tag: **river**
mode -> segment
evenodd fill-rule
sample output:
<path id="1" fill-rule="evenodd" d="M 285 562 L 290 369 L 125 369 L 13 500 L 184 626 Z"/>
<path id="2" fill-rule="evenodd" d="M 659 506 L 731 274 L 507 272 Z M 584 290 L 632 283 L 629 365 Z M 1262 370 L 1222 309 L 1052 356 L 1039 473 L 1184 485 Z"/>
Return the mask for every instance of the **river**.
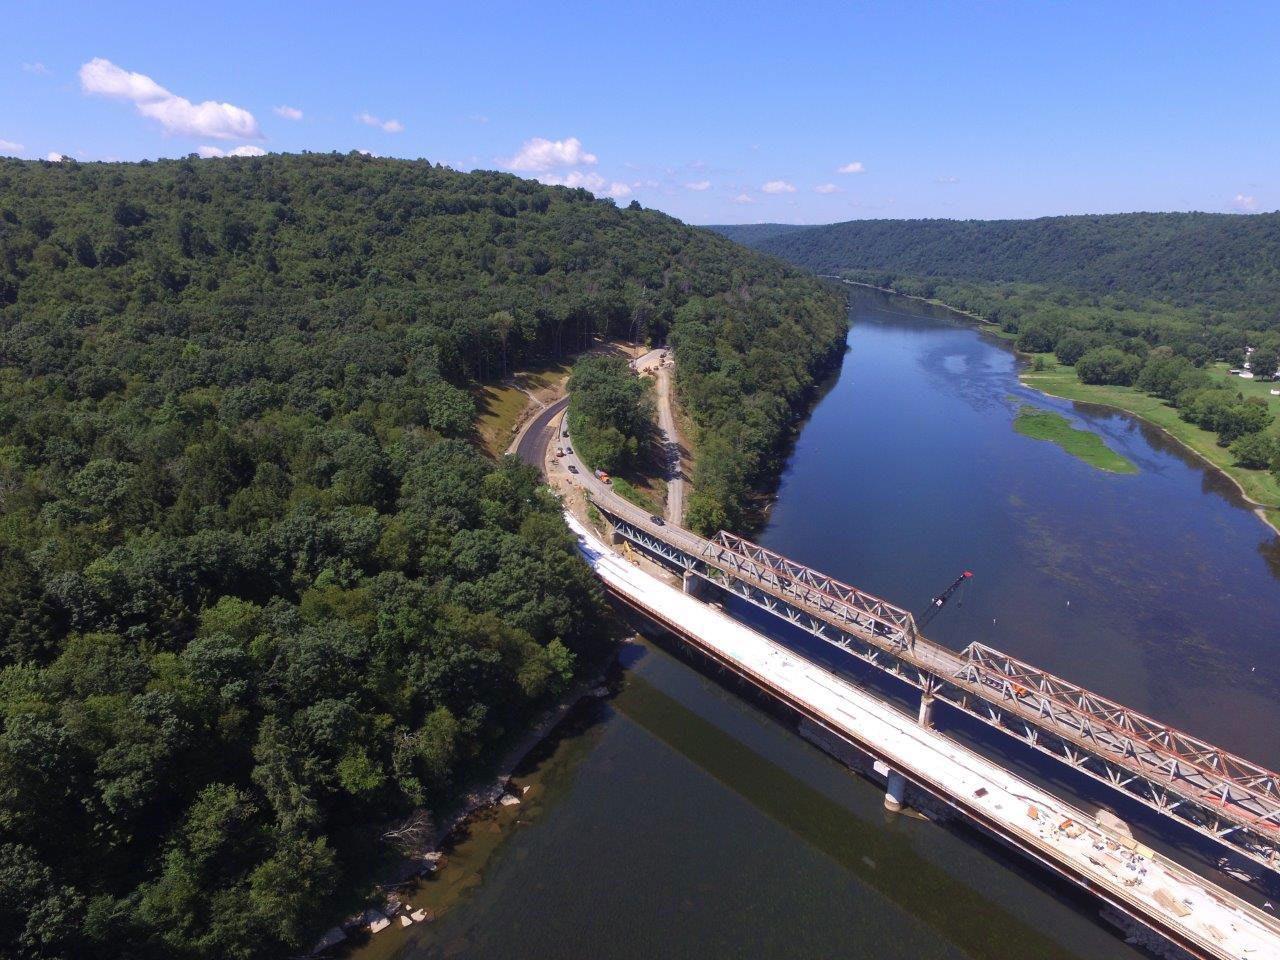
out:
<path id="1" fill-rule="evenodd" d="M 1016 359 L 1007 345 L 946 312 L 921 303 L 861 289 L 852 295 L 849 352 L 797 438 L 761 540 L 770 547 L 916 610 L 965 568 L 975 574 L 961 605 L 947 607 L 927 632 L 952 646 L 982 640 L 1274 767 L 1278 765 L 1280 664 L 1270 649 L 1280 617 L 1276 538 L 1245 506 L 1230 483 L 1154 430 L 1127 416 L 1043 397 L 1018 385 Z M 580 708 L 572 725 L 516 778 L 535 785 L 507 838 L 484 864 L 482 883 L 435 923 L 382 933 L 363 956 L 431 957 L 648 958 L 652 957 L 1083 958 L 1144 956 L 1098 916 L 1097 905 L 968 830 L 884 813 L 880 789 L 843 768 L 762 710 L 662 648 L 645 643 L 627 646 L 618 696 Z M 1140 468 L 1137 475 L 1106 475 L 1049 444 L 1016 434 L 1011 423 L 1021 401 L 1052 409 L 1097 433 Z"/>

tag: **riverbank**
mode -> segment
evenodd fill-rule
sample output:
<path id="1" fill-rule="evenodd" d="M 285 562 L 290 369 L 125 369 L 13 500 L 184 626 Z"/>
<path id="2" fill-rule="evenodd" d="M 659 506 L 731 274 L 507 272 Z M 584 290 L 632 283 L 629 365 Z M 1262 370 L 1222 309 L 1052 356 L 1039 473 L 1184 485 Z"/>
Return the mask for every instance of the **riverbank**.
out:
<path id="1" fill-rule="evenodd" d="M 541 788 L 537 776 L 514 778 L 536 752 L 555 741 L 564 722 L 581 703 L 608 696 L 607 676 L 616 662 L 619 645 L 614 645 L 596 667 L 497 755 L 492 767 L 443 809 L 416 848 L 407 854 L 376 888 L 371 900 L 379 903 L 333 927 L 312 949 L 310 956 L 331 955 L 350 960 L 380 960 L 402 947 L 406 930 L 416 924 L 431 923 L 480 882 L 480 871 L 512 827 L 521 820 L 520 806 Z"/>
<path id="2" fill-rule="evenodd" d="M 929 298 L 903 293 L 895 289 L 843 278 L 836 275 L 819 275 L 827 278 L 836 279 L 845 284 L 877 291 L 943 308 L 949 311 L 966 317 L 988 326 L 997 326 L 994 322 L 974 313 L 965 310 L 934 298 Z"/>
<path id="3" fill-rule="evenodd" d="M 1079 382 L 1072 367 L 1059 365 L 1052 354 L 1041 354 L 1051 366 L 1049 370 L 1037 371 L 1027 368 L 1020 372 L 1019 381 L 1025 386 L 1054 397 L 1109 407 L 1131 415 L 1160 429 L 1180 445 L 1227 477 L 1234 485 L 1259 519 L 1280 536 L 1280 481 L 1267 471 L 1253 470 L 1237 466 L 1228 449 L 1219 446 L 1215 434 L 1182 420 L 1174 409 L 1158 398 L 1147 395 L 1131 387 L 1090 385 Z M 942 301 L 902 293 L 893 289 L 840 278 L 843 283 L 878 291 L 944 308 L 953 313 L 981 323 L 987 332 L 1007 341 L 1014 339 L 990 320 Z M 1019 352 L 1019 357 L 1030 358 L 1037 355 Z"/>
<path id="4" fill-rule="evenodd" d="M 1113 408 L 1134 416 L 1159 428 L 1178 443 L 1230 479 L 1263 523 L 1280 535 L 1280 485 L 1269 472 L 1237 467 L 1228 449 L 1218 446 L 1216 435 L 1181 419 L 1176 410 L 1159 399 L 1129 387 L 1090 385 L 1079 382 L 1072 367 L 1058 366 L 1045 372 L 1026 368 L 1019 373 L 1021 384 L 1051 396 Z"/>

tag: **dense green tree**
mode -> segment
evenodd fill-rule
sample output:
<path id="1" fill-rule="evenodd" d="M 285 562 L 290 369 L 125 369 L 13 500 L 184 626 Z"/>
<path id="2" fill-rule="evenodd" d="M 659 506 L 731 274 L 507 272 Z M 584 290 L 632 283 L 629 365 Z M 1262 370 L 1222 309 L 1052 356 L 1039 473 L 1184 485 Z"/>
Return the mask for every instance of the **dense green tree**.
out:
<path id="1" fill-rule="evenodd" d="M 384 822 L 440 805 L 500 742 L 568 684 L 602 642 L 602 595 L 536 470 L 482 455 L 474 433 L 476 380 L 500 378 L 527 362 L 575 354 L 603 337 L 679 335 L 711 350 L 717 389 L 701 391 L 702 371 L 686 375 L 689 408 L 726 476 L 757 475 L 823 354 L 845 331 L 841 302 L 812 278 L 659 214 L 491 172 L 463 174 L 425 162 L 313 154 L 132 164 L 49 164 L 0 159 L 0 887 L 0 953 L 17 957 L 270 958 L 300 954 L 327 925 Z M 605 369 L 580 391 L 592 418 L 628 439 L 649 422 L 642 385 Z M 732 501 L 744 487 L 711 487 L 706 495 Z M 749 401 L 734 409 L 721 403 L 734 390 Z"/>
<path id="2" fill-rule="evenodd" d="M 1079 378 L 1083 383 L 1114 385 L 1131 385 L 1139 373 L 1141 362 L 1133 356 L 1113 347 L 1099 347 L 1085 353 L 1076 363 L 1076 371 Z"/>
<path id="3" fill-rule="evenodd" d="M 588 354 L 574 364 L 568 387 L 570 394 L 569 427 L 580 456 L 590 468 L 612 473 L 634 464 L 642 448 L 648 441 L 652 430 L 653 402 L 649 394 L 648 382 L 637 376 L 624 357 L 616 355 Z"/>
<path id="4" fill-rule="evenodd" d="M 772 224 L 713 228 L 728 236 L 825 274 L 841 270 L 882 271 L 923 278 L 1022 282 L 1080 289 L 1095 294 L 1154 298 L 1181 305 L 1203 305 L 1216 310 L 1258 310 L 1280 301 L 1280 280 L 1273 268 L 1280 245 L 1280 214 L 1132 213 L 1050 217 L 1022 220 L 861 220 L 797 229 L 781 229 Z"/>
<path id="5" fill-rule="evenodd" d="M 1054 347 L 1055 355 L 1059 362 L 1069 366 L 1074 366 L 1084 354 L 1090 350 L 1103 345 L 1102 338 L 1093 333 L 1076 330 L 1069 330 L 1058 339 Z"/>
<path id="6" fill-rule="evenodd" d="M 1238 465 L 1254 469 L 1267 469 L 1277 454 L 1277 444 L 1275 438 L 1260 431 L 1242 435 L 1232 443 L 1230 449 Z"/>
<path id="7" fill-rule="evenodd" d="M 1267 380 L 1274 379 L 1278 368 L 1280 368 L 1280 352 L 1273 348 L 1267 347 L 1259 347 L 1252 352 L 1249 357 L 1251 371 L 1259 378 Z"/>

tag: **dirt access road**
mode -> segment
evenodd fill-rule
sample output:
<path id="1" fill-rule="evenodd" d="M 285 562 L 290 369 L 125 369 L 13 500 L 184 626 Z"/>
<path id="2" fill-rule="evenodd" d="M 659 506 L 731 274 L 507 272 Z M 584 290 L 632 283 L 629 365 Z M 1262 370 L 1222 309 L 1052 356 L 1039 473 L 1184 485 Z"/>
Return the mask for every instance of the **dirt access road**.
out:
<path id="1" fill-rule="evenodd" d="M 688 452 L 681 441 L 675 421 L 673 399 L 673 362 L 666 348 L 658 348 L 629 361 L 638 374 L 651 374 L 654 378 L 658 425 L 661 432 L 667 494 L 664 517 L 669 522 L 682 526 L 689 485 L 684 466 L 688 459 Z M 527 463 L 544 470 L 546 450 L 563 429 L 560 423 L 560 415 L 567 405 L 569 398 L 563 397 L 547 405 L 530 419 L 508 451 L 516 454 Z M 575 465 L 585 470 L 574 458 Z"/>
<path id="2" fill-rule="evenodd" d="M 663 436 L 663 448 L 667 487 L 665 520 L 682 526 L 688 486 L 683 466 L 687 458 L 687 451 L 682 445 L 675 422 L 673 407 L 673 382 L 674 362 L 666 348 L 659 348 L 648 352 L 632 362 L 632 366 L 640 373 L 652 373 L 655 378 L 655 395 L 659 428 Z"/>

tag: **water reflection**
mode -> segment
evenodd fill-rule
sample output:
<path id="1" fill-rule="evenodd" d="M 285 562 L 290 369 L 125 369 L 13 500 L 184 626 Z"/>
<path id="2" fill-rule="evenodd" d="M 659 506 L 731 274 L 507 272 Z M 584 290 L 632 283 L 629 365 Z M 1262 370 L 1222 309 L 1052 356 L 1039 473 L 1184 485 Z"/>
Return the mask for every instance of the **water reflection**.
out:
<path id="1" fill-rule="evenodd" d="M 520 956 L 613 958 L 738 956 L 757 958 L 832 957 L 940 960 L 1141 956 L 1098 918 L 1096 905 L 975 834 L 884 814 L 880 789 L 854 776 L 743 699 L 662 652 L 631 659 L 624 687 L 591 729 L 591 747 L 544 782 L 548 799 L 540 815 L 516 831 L 472 899 L 434 926 L 416 932 L 399 955 L 407 958 Z"/>
<path id="2" fill-rule="evenodd" d="M 775 549 L 916 610 L 964 568 L 976 573 L 965 611 L 947 610 L 930 629 L 935 638 L 957 648 L 972 640 L 987 642 L 1271 766 L 1280 766 L 1280 661 L 1271 649 L 1280 617 L 1280 547 L 1229 479 L 1154 427 L 1104 407 L 1046 397 L 1021 386 L 1010 346 L 934 307 L 871 291 L 856 291 L 852 299 L 853 324 L 840 380 L 816 408 L 797 441 L 762 540 Z M 1021 401 L 1056 410 L 1140 466 L 1138 475 L 1104 474 L 1047 443 L 1020 436 L 1010 426 Z"/>

